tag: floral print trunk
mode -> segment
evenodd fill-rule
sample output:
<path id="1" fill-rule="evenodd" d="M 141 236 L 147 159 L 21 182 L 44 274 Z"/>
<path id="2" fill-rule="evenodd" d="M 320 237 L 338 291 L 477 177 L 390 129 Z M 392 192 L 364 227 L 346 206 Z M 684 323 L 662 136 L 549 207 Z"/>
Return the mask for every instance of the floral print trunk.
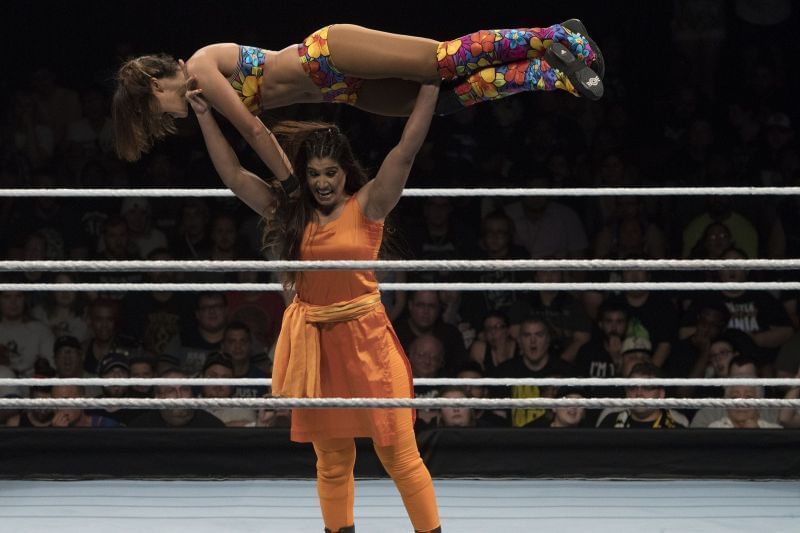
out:
<path id="1" fill-rule="evenodd" d="M 331 60 L 328 45 L 328 33 L 331 26 L 326 26 L 312 34 L 298 45 L 298 51 L 302 65 L 306 73 L 321 90 L 324 101 L 330 103 L 340 103 L 355 105 L 358 98 L 358 91 L 363 83 L 364 79 L 345 75 L 335 67 Z"/>

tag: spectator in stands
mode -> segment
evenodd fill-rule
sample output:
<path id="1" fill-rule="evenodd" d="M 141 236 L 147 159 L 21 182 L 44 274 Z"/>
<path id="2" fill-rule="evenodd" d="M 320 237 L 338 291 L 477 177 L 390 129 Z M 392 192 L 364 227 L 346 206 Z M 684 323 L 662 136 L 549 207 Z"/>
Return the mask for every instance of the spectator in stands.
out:
<path id="1" fill-rule="evenodd" d="M 643 363 L 647 363 L 652 364 L 652 357 L 653 355 L 652 346 L 649 340 L 639 337 L 628 337 L 623 341 L 620 349 L 622 364 L 619 375 L 623 377 L 628 377 L 633 368 L 638 364 Z"/>
<path id="2" fill-rule="evenodd" d="M 774 364 L 779 348 L 792 337 L 793 330 L 789 317 L 780 302 L 769 291 L 757 290 L 750 291 L 738 290 L 722 290 L 700 295 L 695 299 L 686 314 L 687 320 L 694 320 L 700 307 L 708 305 L 724 305 L 731 314 L 726 328 L 739 330 L 747 334 L 755 345 L 756 351 L 750 355 L 759 360 L 759 374 L 765 377 L 774 376 Z M 724 282 L 745 282 L 748 275 L 747 271 L 737 269 L 719 270 L 719 281 Z M 722 254 L 722 259 L 747 259 L 746 255 L 739 249 L 730 249 Z"/>
<path id="3" fill-rule="evenodd" d="M 509 423 L 507 410 L 496 410 L 472 409 L 476 420 L 476 425 L 480 427 L 508 427 Z M 457 373 L 455 377 L 462 379 L 477 379 L 486 377 L 479 364 L 474 361 L 467 361 Z M 490 397 L 489 388 L 483 385 L 469 385 L 461 387 L 469 398 L 486 398 Z"/>
<path id="4" fill-rule="evenodd" d="M 711 349 L 717 359 L 715 372 L 725 373 L 718 377 L 731 378 L 757 378 L 757 363 L 751 356 L 739 353 L 738 349 L 733 348 L 732 340 L 721 339 L 714 342 Z M 726 410 L 718 407 L 708 407 L 697 410 L 692 418 L 690 427 L 709 427 L 711 423 L 726 416 Z M 760 410 L 759 418 L 772 424 L 778 420 L 779 410 L 765 408 Z M 718 388 L 703 387 L 703 396 L 712 397 L 727 394 L 724 390 L 720 393 Z"/>
<path id="5" fill-rule="evenodd" d="M 44 110 L 30 90 L 17 89 L 14 93 L 14 104 L 11 108 L 11 114 L 9 127 L 12 131 L 12 138 L 14 142 L 6 149 L 33 169 L 40 169 L 48 166 L 52 161 L 56 146 L 56 134 Z"/>
<path id="6" fill-rule="evenodd" d="M 98 366 L 98 377 L 105 379 L 130 379 L 130 369 L 129 358 L 125 353 L 109 352 L 100 362 Z M 141 409 L 128 409 L 116 407 L 107 407 L 90 410 L 90 414 L 102 416 L 114 420 L 122 425 L 127 425 L 145 411 Z M 102 386 L 101 398 L 112 399 L 122 399 L 128 397 L 129 387 L 118 385 Z"/>
<path id="7" fill-rule="evenodd" d="M 667 245 L 664 231 L 656 224 L 648 219 L 644 211 L 644 203 L 640 197 L 619 196 L 611 198 L 614 202 L 613 210 L 607 223 L 598 231 L 593 240 L 593 259 L 624 259 L 630 257 L 643 257 L 657 259 L 667 257 Z"/>
<path id="8" fill-rule="evenodd" d="M 182 328 L 189 317 L 184 316 L 194 303 L 190 294 L 178 291 L 129 291 L 121 302 L 123 321 L 122 327 L 125 335 L 140 340 L 145 351 L 156 355 L 165 352 L 170 342 L 178 342 Z M 164 270 L 151 270 L 145 274 L 148 283 L 173 283 L 182 281 L 182 273 Z M 161 248 L 151 251 L 147 259 L 153 261 L 167 261 L 176 259 L 167 249 Z"/>
<path id="9" fill-rule="evenodd" d="M 47 293 L 43 303 L 32 308 L 31 313 L 32 317 L 49 326 L 54 336 L 58 337 L 68 335 L 85 342 L 89 335 L 89 327 L 85 317 L 86 299 L 82 293 L 72 290 L 61 290 Z M 53 283 L 73 284 L 78 280 L 74 274 L 65 272 L 55 274 L 52 280 Z"/>
<path id="10" fill-rule="evenodd" d="M 286 304 L 281 294 L 275 291 L 230 291 L 225 293 L 228 304 L 228 314 L 229 320 L 243 323 L 247 325 L 252 336 L 252 351 L 254 355 L 261 356 L 272 348 L 277 338 Z M 241 271 L 237 275 L 237 281 L 241 283 L 265 283 L 269 281 L 269 277 L 266 273 Z"/>
<path id="11" fill-rule="evenodd" d="M 48 242 L 53 236 L 49 236 L 43 231 L 39 230 L 35 230 L 26 235 L 22 244 L 21 255 L 20 259 L 26 261 L 39 261 L 49 259 L 60 256 L 53 250 L 49 250 L 49 248 L 62 248 L 61 243 L 50 246 Z M 32 269 L 26 269 L 15 275 L 20 282 L 29 283 L 41 283 L 47 281 L 47 276 L 45 272 Z M 26 294 L 27 309 L 30 310 L 44 303 L 46 296 L 43 292 L 33 291 Z M 53 253 L 52 257 L 49 252 Z"/>
<path id="12" fill-rule="evenodd" d="M 181 208 L 177 231 L 174 241 L 170 248 L 175 254 L 178 259 L 206 259 L 209 255 L 210 245 L 208 237 L 209 209 L 207 204 L 202 198 L 190 198 L 185 200 Z"/>
<path id="13" fill-rule="evenodd" d="M 250 255 L 240 241 L 239 238 L 236 219 L 230 214 L 226 213 L 217 213 L 211 218 L 209 236 L 210 248 L 209 259 L 216 260 L 232 260 L 244 258 Z"/>
<path id="14" fill-rule="evenodd" d="M 552 335 L 550 351 L 569 364 L 574 364 L 579 350 L 591 339 L 591 323 L 579 301 L 567 291 L 547 290 L 522 292 L 508 314 L 512 325 L 511 334 L 515 339 L 518 335 L 520 322 L 526 318 L 537 317 L 547 322 Z M 564 282 L 564 272 L 556 270 L 539 270 L 534 275 L 533 282 L 554 284 Z"/>
<path id="15" fill-rule="evenodd" d="M 735 245 L 730 229 L 723 222 L 711 222 L 705 228 L 702 235 L 691 249 L 688 259 L 719 259 L 724 252 Z"/>
<path id="16" fill-rule="evenodd" d="M 783 427 L 779 424 L 765 420 L 761 418 L 759 408 L 729 408 L 725 410 L 725 416 L 710 423 L 709 428 L 731 428 L 742 429 L 763 428 L 779 429 Z M 738 398 L 755 399 L 764 397 L 763 387 L 740 385 L 726 386 L 724 397 L 727 399 Z"/>
<path id="17" fill-rule="evenodd" d="M 576 357 L 575 365 L 577 374 L 584 377 L 614 377 L 621 374 L 622 360 L 621 348 L 628 328 L 628 310 L 620 301 L 609 300 L 602 304 L 598 312 L 598 329 L 589 342 L 581 347 Z"/>
<path id="18" fill-rule="evenodd" d="M 477 248 L 473 247 L 469 254 L 473 260 L 499 260 L 530 259 L 527 249 L 513 243 L 515 231 L 513 220 L 502 210 L 496 210 L 486 215 L 481 222 L 481 233 Z M 462 314 L 477 330 L 490 312 L 498 311 L 507 314 L 517 299 L 518 292 L 486 290 L 482 291 L 465 291 L 462 303 Z M 474 273 L 465 273 L 464 277 L 474 282 L 489 283 L 513 283 L 523 281 L 525 276 L 520 272 L 488 268 Z"/>
<path id="19" fill-rule="evenodd" d="M 501 311 L 491 311 L 483 321 L 483 328 L 479 337 L 470 346 L 470 359 L 478 364 L 483 373 L 488 374 L 492 373 L 496 367 L 515 356 L 518 351 L 518 345 L 515 339 L 511 336 L 507 317 Z"/>
<path id="20" fill-rule="evenodd" d="M 422 334 L 411 341 L 407 354 L 411 368 L 413 378 L 433 378 L 442 377 L 442 373 L 445 363 L 445 349 L 440 339 L 432 334 Z M 435 426 L 438 413 L 435 409 L 417 409 L 417 418 L 415 424 L 415 430 L 420 431 Z M 431 385 L 424 386 L 420 385 L 414 385 L 414 396 L 418 398 L 435 398 L 439 396 L 439 388 Z"/>
<path id="21" fill-rule="evenodd" d="M 517 230 L 515 243 L 525 247 L 532 258 L 554 257 L 563 258 L 578 258 L 587 256 L 588 244 L 586 234 L 580 219 L 573 209 L 546 197 L 526 197 L 520 201 L 509 204 L 505 209 L 507 214 L 511 217 Z M 527 186 L 533 188 L 549 187 L 550 181 L 548 177 L 534 177 L 528 181 Z"/>
<path id="22" fill-rule="evenodd" d="M 67 124 L 65 139 L 65 151 L 84 162 L 94 158 L 100 158 L 112 155 L 114 147 L 114 139 L 113 126 L 110 114 L 110 107 L 101 88 L 93 86 L 81 91 L 80 98 L 82 116 L 72 121 Z"/>
<path id="23" fill-rule="evenodd" d="M 527 427 L 569 428 L 584 427 L 586 415 L 586 409 L 582 407 L 556 407 L 547 410 L 546 414 L 526 426 Z M 569 387 L 555 392 L 554 397 L 568 399 L 580 399 L 585 397 L 580 388 Z"/>
<path id="24" fill-rule="evenodd" d="M 433 334 L 443 343 L 445 356 L 445 375 L 451 375 L 467 358 L 467 353 L 463 337 L 458 328 L 441 320 L 442 304 L 439 295 L 436 291 L 423 290 L 410 293 L 407 316 L 401 318 L 394 326 L 397 336 L 407 353 L 413 339 L 424 334 Z"/>
<path id="25" fill-rule="evenodd" d="M 121 425 L 115 420 L 96 413 L 90 413 L 80 408 L 66 408 L 62 409 L 56 409 L 52 419 L 51 427 L 90 427 L 95 428 L 99 427 L 106 428 L 118 427 Z M 67 398 L 85 398 L 86 394 L 83 386 L 73 385 L 58 385 L 52 387 L 51 396 L 54 399 Z"/>
<path id="26" fill-rule="evenodd" d="M 55 340 L 53 348 L 55 367 L 55 376 L 59 378 L 90 378 L 96 375 L 88 372 L 84 369 L 84 359 L 83 348 L 80 342 L 77 338 L 70 336 L 61 336 Z M 100 392 L 99 387 L 85 387 L 85 393 L 90 397 L 97 396 Z"/>
<path id="27" fill-rule="evenodd" d="M 52 368 L 54 364 L 52 349 L 54 340 L 50 329 L 44 324 L 28 317 L 25 293 L 17 291 L 1 291 L 0 296 L 0 344 L 6 347 L 10 367 L 16 372 L 19 377 L 31 377 L 34 372 L 34 367 L 39 360 L 44 360 Z"/>
<path id="28" fill-rule="evenodd" d="M 167 352 L 179 358 L 181 370 L 190 376 L 197 376 L 202 370 L 207 354 L 213 351 L 219 351 L 227 323 L 227 301 L 223 292 L 202 292 L 197 297 L 194 314 L 195 320 L 193 326 L 184 328 L 180 335 L 179 344 L 174 341 L 167 347 Z"/>
<path id="29" fill-rule="evenodd" d="M 120 211 L 121 217 L 126 221 L 127 225 L 129 238 L 135 246 L 139 259 L 146 259 L 154 250 L 167 248 L 168 244 L 165 234 L 154 226 L 150 202 L 145 198 L 128 197 L 123 200 Z"/>
<path id="30" fill-rule="evenodd" d="M 626 337 L 640 337 L 648 339 L 651 343 L 653 350 L 652 363 L 662 368 L 670 356 L 678 327 L 678 312 L 671 299 L 662 291 L 636 290 L 625 290 L 619 298 L 621 303 L 626 307 L 628 320 L 627 325 Z M 646 283 L 651 281 L 651 273 L 644 270 L 627 270 L 622 272 L 622 281 L 626 283 Z"/>
<path id="31" fill-rule="evenodd" d="M 156 370 L 157 360 L 153 357 L 149 355 L 136 355 L 129 358 L 130 377 L 138 379 L 152 379 L 157 375 Z M 147 398 L 153 397 L 153 387 L 146 385 L 135 385 L 128 388 L 128 392 L 130 397 Z"/>
<path id="32" fill-rule="evenodd" d="M 691 331 L 690 335 L 677 341 L 671 354 L 664 366 L 665 373 L 670 377 L 683 378 L 705 378 L 710 363 L 711 355 L 710 350 L 712 342 L 722 333 L 729 319 L 729 312 L 727 307 L 710 302 L 705 302 L 697 312 L 694 324 L 685 331 Z M 693 396 L 697 391 L 692 387 L 685 386 L 678 389 L 677 396 L 682 397 Z"/>
<path id="33" fill-rule="evenodd" d="M 713 195 L 706 198 L 706 211 L 689 222 L 683 230 L 683 245 L 682 256 L 686 258 L 690 257 L 692 251 L 708 226 L 713 222 L 718 222 L 724 224 L 730 232 L 731 237 L 737 248 L 741 249 L 747 257 L 754 258 L 758 257 L 759 243 L 758 234 L 752 222 L 739 213 L 733 210 L 732 197 Z"/>
<path id="34" fill-rule="evenodd" d="M 104 260 L 125 261 L 140 259 L 138 248 L 132 240 L 126 220 L 119 216 L 112 216 L 105 221 L 98 245 L 97 259 Z M 96 275 L 97 281 L 103 283 L 137 283 L 143 281 L 143 275 L 139 272 L 104 272 Z M 100 294 L 107 299 L 120 300 L 125 296 L 124 291 L 108 291 Z"/>
<path id="35" fill-rule="evenodd" d="M 260 379 L 266 379 L 269 375 L 253 364 L 254 355 L 252 334 L 249 328 L 244 322 L 232 321 L 226 326 L 221 345 L 222 352 L 230 356 L 232 371 L 232 377 L 237 378 Z M 255 398 L 264 396 L 268 392 L 266 386 L 250 385 L 237 385 L 233 387 L 231 396 L 237 398 Z"/>
<path id="36" fill-rule="evenodd" d="M 88 312 L 90 335 L 84 343 L 84 369 L 88 372 L 93 374 L 98 372 L 99 362 L 110 352 L 120 353 L 129 355 L 137 351 L 134 340 L 118 332 L 120 323 L 119 308 L 119 303 L 102 297 L 92 301 L 89 307 Z"/>
<path id="37" fill-rule="evenodd" d="M 456 222 L 452 216 L 454 208 L 451 199 L 444 197 L 431 197 L 425 199 L 422 210 L 422 224 L 415 224 L 409 228 L 408 241 L 414 259 L 424 259 L 428 260 L 441 259 L 462 259 L 467 257 L 468 244 L 470 240 L 464 232 L 464 224 Z M 454 274 L 450 272 L 433 272 L 429 271 L 416 273 L 409 277 L 413 281 L 428 282 L 441 281 L 453 281 Z"/>
<path id="38" fill-rule="evenodd" d="M 439 414 L 438 423 L 439 427 L 450 428 L 468 428 L 477 426 L 477 421 L 473 409 L 465 407 L 442 407 Z M 440 398 L 466 399 L 470 397 L 463 389 L 456 387 L 448 387 L 443 389 Z"/>
<path id="39" fill-rule="evenodd" d="M 206 411 L 218 418 L 228 427 L 241 427 L 255 424 L 257 417 L 257 410 L 244 408 L 211 408 Z M 215 379 L 231 379 L 233 375 L 233 364 L 229 355 L 222 352 L 212 352 L 207 357 L 202 373 L 202 378 Z M 206 385 L 201 388 L 201 398 L 232 398 L 233 387 L 229 385 Z"/>
<path id="40" fill-rule="evenodd" d="M 51 408 L 43 409 L 28 409 L 20 412 L 16 420 L 9 420 L 7 425 L 17 427 L 30 428 L 51 427 L 55 411 Z M 27 396 L 31 399 L 39 399 L 52 398 L 52 387 L 29 387 Z"/>
<path id="41" fill-rule="evenodd" d="M 162 409 L 149 410 L 132 421 L 129 427 L 172 428 L 218 428 L 225 427 L 223 422 L 213 415 L 202 409 L 180 408 Z M 192 397 L 192 390 L 190 386 L 178 384 L 179 385 L 161 385 L 154 387 L 156 399 L 188 399 Z M 177 380 L 187 378 L 187 374 L 177 370 L 169 370 L 158 377 L 166 379 Z"/>
<path id="42" fill-rule="evenodd" d="M 599 417 L 597 427 L 608 428 L 645 428 L 662 429 L 685 428 L 690 424 L 685 416 L 674 410 L 655 407 L 633 407 L 628 409 L 616 410 L 606 409 Z M 626 386 L 626 397 L 634 399 L 662 399 L 666 397 L 665 388 L 659 385 Z M 662 373 L 660 368 L 650 363 L 640 363 L 632 368 L 629 378 L 642 379 L 662 378 Z"/>
<path id="43" fill-rule="evenodd" d="M 528 318 L 521 323 L 518 341 L 520 349 L 520 354 L 498 366 L 491 377 L 528 378 L 569 377 L 573 375 L 573 368 L 557 356 L 552 355 L 549 350 L 550 342 L 550 334 L 547 324 L 540 318 Z M 544 409 L 512 409 L 510 419 L 512 427 L 521 427 L 526 425 L 544 414 Z M 510 387 L 511 398 L 533 398 L 545 396 L 541 387 L 533 385 L 517 385 Z"/>
<path id="44" fill-rule="evenodd" d="M 82 114 L 80 99 L 77 92 L 60 84 L 56 79 L 56 72 L 52 69 L 44 67 L 39 67 L 32 74 L 31 80 L 34 98 L 37 106 L 41 108 L 44 115 L 54 134 L 55 147 L 60 147 L 64 141 L 68 124 L 80 118 Z"/>

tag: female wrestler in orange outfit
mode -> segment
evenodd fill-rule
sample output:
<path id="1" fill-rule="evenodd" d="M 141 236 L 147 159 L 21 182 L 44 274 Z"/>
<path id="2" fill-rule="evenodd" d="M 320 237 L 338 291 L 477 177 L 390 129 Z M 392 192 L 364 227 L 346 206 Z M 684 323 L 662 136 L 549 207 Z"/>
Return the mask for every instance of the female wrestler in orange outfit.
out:
<path id="1" fill-rule="evenodd" d="M 560 89 L 595 100 L 603 95 L 604 62 L 599 50 L 580 20 L 573 19 L 547 27 L 482 30 L 447 41 L 382 32 L 350 24 L 338 24 L 319 29 L 300 43 L 275 51 L 232 43 L 214 43 L 195 52 L 187 62 L 188 72 L 195 76 L 208 103 L 228 119 L 268 167 L 271 139 L 265 136 L 255 116 L 265 110 L 299 103 L 340 102 L 382 115 L 407 116 L 413 107 L 420 83 L 448 82 L 448 90 L 442 90 L 436 112 L 443 115 L 479 103 L 526 91 Z M 174 118 L 186 117 L 186 81 L 176 60 L 164 54 L 142 56 L 125 62 L 117 72 L 118 83 L 112 106 L 119 156 L 133 162 L 157 140 L 175 131 Z"/>
<path id="2" fill-rule="evenodd" d="M 292 176 L 277 186 L 272 186 L 241 167 L 237 157 L 221 133 L 198 88 L 186 94 L 198 118 L 212 160 L 224 183 L 243 201 L 267 221 L 266 241 L 277 243 L 281 259 L 376 260 L 383 236 L 383 220 L 398 202 L 415 157 L 427 134 L 440 87 L 426 84 L 422 86 L 398 144 L 384 160 L 375 178 L 369 182 L 352 154 L 347 138 L 333 125 L 291 122 L 275 129 L 285 135 L 285 154 L 275 141 L 279 164 L 270 169 L 276 176 Z M 276 349 L 273 371 L 273 395 L 292 397 L 412 397 L 410 366 L 383 308 L 374 272 L 312 271 L 289 276 L 297 295 L 286 311 Z M 292 441 L 312 442 L 317 456 L 317 485 L 326 531 L 353 532 L 355 437 L 371 437 L 382 464 L 396 483 L 415 531 L 441 531 L 433 483 L 416 447 L 412 409 L 296 409 L 292 415 Z M 297 198 L 289 201 L 284 192 L 295 171 L 300 175 Z"/>

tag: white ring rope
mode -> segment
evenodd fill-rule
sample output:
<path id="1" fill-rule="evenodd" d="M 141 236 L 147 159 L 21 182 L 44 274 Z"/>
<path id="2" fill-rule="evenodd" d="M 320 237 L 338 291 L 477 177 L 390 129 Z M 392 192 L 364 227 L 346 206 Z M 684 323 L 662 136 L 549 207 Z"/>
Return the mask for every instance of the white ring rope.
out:
<path id="1" fill-rule="evenodd" d="M 747 290 L 800 290 L 800 282 L 650 282 L 634 283 L 612 282 L 548 283 L 522 282 L 516 283 L 463 282 L 459 283 L 422 282 L 418 283 L 380 283 L 380 290 L 385 291 L 576 291 L 689 291 L 722 290 L 736 291 Z M 44 292 L 65 291 L 130 291 L 134 292 L 157 291 L 177 291 L 181 292 L 194 291 L 281 291 L 285 289 L 278 283 L 0 283 L 0 291 L 40 291 Z"/>
<path id="2" fill-rule="evenodd" d="M 165 399 L 143 398 L 50 398 L 28 399 L 5 398 L 0 400 L 0 409 L 84 408 L 161 409 L 188 408 L 264 408 L 279 409 L 302 408 L 424 408 L 461 407 L 490 409 L 574 407 L 599 408 L 614 407 L 626 408 L 633 407 L 691 408 L 713 407 L 724 408 L 800 408 L 800 399 L 708 398 L 679 399 L 673 398 L 506 398 L 485 398 L 481 399 L 457 398 L 242 398 L 171 398 Z"/>
<path id="3" fill-rule="evenodd" d="M 668 259 L 652 260 L 599 260 L 595 259 L 545 260 L 528 259 L 524 260 L 388 260 L 366 261 L 344 260 L 317 261 L 263 260 L 137 260 L 121 261 L 79 260 L 60 260 L 0 261 L 0 272 L 33 271 L 63 272 L 68 271 L 94 272 L 98 271 L 125 272 L 156 271 L 218 272 L 229 271 L 307 271 L 330 270 L 417 271 L 466 271 L 587 270 L 648 270 L 652 271 L 675 270 L 728 270 L 737 269 L 760 270 L 789 270 L 800 269 L 800 259 L 739 259 L 693 260 Z"/>
<path id="4" fill-rule="evenodd" d="M 602 188 L 595 188 L 408 188 L 403 191 L 403 197 L 516 197 L 527 196 L 550 197 L 582 197 L 635 196 L 783 196 L 800 194 L 800 187 L 614 187 Z M 138 197 L 206 197 L 234 197 L 233 192 L 228 189 L 176 188 L 132 188 L 114 189 L 92 188 L 29 188 L 9 189 L 0 189 L 0 197 L 100 197 L 115 198 Z"/>
<path id="5" fill-rule="evenodd" d="M 414 378 L 413 382 L 415 386 L 555 386 L 578 387 L 657 386 L 751 386 L 800 387 L 800 378 Z M 0 386 L 20 386 L 43 387 L 73 385 L 82 386 L 253 386 L 270 386 L 273 381 L 269 378 L 0 378 Z"/>

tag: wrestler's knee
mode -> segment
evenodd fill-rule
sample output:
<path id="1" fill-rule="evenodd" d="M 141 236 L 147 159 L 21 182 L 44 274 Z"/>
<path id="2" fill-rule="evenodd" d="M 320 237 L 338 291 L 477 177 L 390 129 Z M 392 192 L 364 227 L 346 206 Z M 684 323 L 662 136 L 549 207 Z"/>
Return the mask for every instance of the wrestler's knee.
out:
<path id="1" fill-rule="evenodd" d="M 333 481 L 347 479 L 352 474 L 355 463 L 355 447 L 353 442 L 348 443 L 338 443 L 332 446 L 328 443 L 315 443 L 314 447 L 317 457 L 317 470 L 318 478 L 329 481 Z"/>

